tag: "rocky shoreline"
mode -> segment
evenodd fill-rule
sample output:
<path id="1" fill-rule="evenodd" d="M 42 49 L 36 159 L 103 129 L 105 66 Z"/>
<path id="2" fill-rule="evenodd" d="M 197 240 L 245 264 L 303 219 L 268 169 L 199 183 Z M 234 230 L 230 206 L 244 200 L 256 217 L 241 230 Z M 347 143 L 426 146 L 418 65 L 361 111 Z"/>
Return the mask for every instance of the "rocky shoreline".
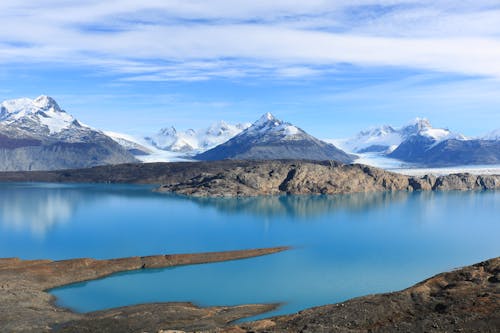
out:
<path id="1" fill-rule="evenodd" d="M 342 332 L 350 333 L 369 332 L 500 332 L 500 257 L 437 275 L 402 291 L 360 297 L 341 303 L 307 309 L 294 314 L 234 325 L 235 320 L 274 310 L 279 304 L 260 304 L 201 308 L 189 303 L 157 303 L 136 305 L 82 314 L 55 306 L 53 297 L 44 290 L 71 283 L 103 277 L 119 271 L 164 267 L 239 259 L 275 253 L 288 249 L 285 247 L 211 253 L 124 258 L 107 260 L 81 259 L 59 261 L 41 260 L 20 260 L 16 258 L 0 259 L 0 328 L 2 332 L 223 332 L 231 333 L 252 332 Z"/>
<path id="2" fill-rule="evenodd" d="M 98 260 L 85 258 L 59 261 L 43 260 L 21 260 L 17 258 L 8 258 L 0 259 L 0 332 L 130 332 L 157 331 L 164 327 L 194 330 L 214 328 L 224 326 L 235 320 L 267 312 L 277 307 L 277 304 L 260 304 L 229 307 L 219 307 L 201 308 L 189 303 L 167 303 L 145 304 L 82 314 L 56 306 L 54 296 L 50 295 L 47 290 L 69 284 L 101 278 L 119 272 L 143 269 L 168 267 L 242 259 L 270 254 L 286 250 L 287 246 L 273 248 L 207 253 L 162 255 L 142 257 L 134 257 L 104 260 Z"/>
<path id="3" fill-rule="evenodd" d="M 485 190 L 500 189 L 500 175 L 475 175 L 464 173 L 454 174 L 436 177 L 429 174 L 421 177 L 397 174 L 373 167 L 356 164 L 347 165 L 332 161 L 277 160 L 250 161 L 223 160 L 223 161 L 134 164 L 127 164 L 70 170 L 19 172 L 0 172 L 0 181 L 37 182 L 102 183 L 127 183 L 160 185 L 158 191 L 201 197 L 237 197 L 265 195 L 366 193 L 371 192 L 406 191 Z"/>
<path id="4" fill-rule="evenodd" d="M 377 168 L 356 164 L 347 165 L 334 162 L 288 161 L 267 161 L 262 163 L 255 162 L 249 165 L 233 165 L 229 168 L 215 172 L 206 171 L 198 174 L 194 177 L 183 180 L 176 180 L 162 184 L 158 191 L 163 192 L 170 192 L 184 195 L 204 197 L 239 197 L 265 195 L 281 195 L 288 194 L 299 195 L 360 193 L 406 191 L 486 190 L 500 189 L 500 175 L 488 175 L 454 174 L 437 177 L 430 175 L 419 177 L 407 176 L 390 172 Z"/>

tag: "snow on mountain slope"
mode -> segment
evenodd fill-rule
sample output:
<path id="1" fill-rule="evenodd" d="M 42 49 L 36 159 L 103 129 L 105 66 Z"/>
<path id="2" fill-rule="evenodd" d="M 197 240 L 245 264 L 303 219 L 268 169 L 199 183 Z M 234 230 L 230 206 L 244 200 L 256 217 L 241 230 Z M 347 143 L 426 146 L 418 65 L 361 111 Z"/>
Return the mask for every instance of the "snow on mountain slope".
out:
<path id="1" fill-rule="evenodd" d="M 143 138 L 139 138 L 131 135 L 110 131 L 104 131 L 104 133 L 131 153 L 140 161 L 145 163 L 160 162 L 171 162 L 188 161 L 190 160 L 185 153 L 162 150 L 152 145 Z"/>
<path id="2" fill-rule="evenodd" d="M 330 139 L 325 141 L 330 142 L 347 151 L 352 152 L 375 151 L 380 151 L 384 152 L 388 150 L 393 149 L 399 145 L 402 141 L 402 134 L 389 125 L 373 128 L 359 132 L 355 137 L 343 139 Z"/>
<path id="3" fill-rule="evenodd" d="M 34 131 L 38 131 L 42 128 L 47 128 L 50 135 L 59 133 L 66 129 L 73 127 L 82 127 L 82 125 L 72 116 L 61 109 L 54 99 L 50 97 L 42 95 L 33 100 L 27 98 L 23 98 L 14 100 L 8 100 L 1 103 L 0 122 L 4 124 L 13 126 L 18 125 L 28 125 L 27 130 L 31 126 Z"/>
<path id="4" fill-rule="evenodd" d="M 145 154 L 151 153 L 151 151 L 146 142 L 140 142 L 141 140 L 132 136 L 127 134 L 110 131 L 103 131 L 103 133 L 110 137 L 124 148 L 130 151 L 132 150 L 141 151 Z"/>
<path id="5" fill-rule="evenodd" d="M 27 170 L 49 170 L 88 167 L 106 164 L 128 163 L 137 161 L 130 153 L 102 132 L 82 124 L 72 116 L 60 108 L 56 101 L 50 97 L 42 95 L 33 100 L 26 98 L 5 101 L 0 104 L 0 171 Z"/>
<path id="6" fill-rule="evenodd" d="M 228 140 L 250 126 L 250 124 L 246 123 L 233 125 L 222 121 L 210 125 L 210 127 L 203 129 L 196 130 L 190 129 L 183 131 L 177 131 L 173 126 L 161 129 L 156 135 L 144 138 L 152 145 L 158 149 L 175 152 L 183 152 L 187 154 L 195 154 L 212 148 Z"/>
<path id="7" fill-rule="evenodd" d="M 270 113 L 266 113 L 249 127 L 226 142 L 195 156 L 196 159 L 203 160 L 246 159 L 299 159 L 322 160 L 336 160 L 342 162 L 348 163 L 352 161 L 354 156 L 347 154 L 333 145 L 320 140 L 308 134 L 304 131 L 290 123 L 282 121 L 276 118 Z"/>
<path id="8" fill-rule="evenodd" d="M 253 136 L 260 136 L 262 135 L 279 137 L 285 140 L 296 140 L 304 138 L 308 136 L 306 133 L 297 127 L 289 123 L 280 120 L 276 118 L 269 112 L 262 116 L 255 122 L 245 131 L 246 135 Z"/>
<path id="9" fill-rule="evenodd" d="M 339 139 L 327 140 L 350 152 L 363 153 L 371 152 L 390 153 L 396 149 L 399 145 L 412 136 L 419 136 L 429 140 L 432 146 L 446 140 L 450 139 L 465 140 L 469 139 L 460 133 L 451 132 L 449 129 L 434 128 L 426 118 L 417 118 L 401 128 L 397 128 L 387 125 L 373 128 L 359 132 L 356 136 L 345 139 Z"/>

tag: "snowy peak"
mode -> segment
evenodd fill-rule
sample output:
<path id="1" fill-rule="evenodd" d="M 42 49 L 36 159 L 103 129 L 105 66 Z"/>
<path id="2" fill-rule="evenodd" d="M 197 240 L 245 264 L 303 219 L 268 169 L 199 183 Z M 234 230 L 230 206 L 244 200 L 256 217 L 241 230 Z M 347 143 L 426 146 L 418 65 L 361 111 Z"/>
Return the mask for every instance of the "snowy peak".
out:
<path id="1" fill-rule="evenodd" d="M 269 112 L 268 112 L 263 115 L 256 121 L 251 125 L 257 127 L 270 126 L 276 126 L 282 123 L 281 122 L 281 121 L 276 118 Z"/>
<path id="2" fill-rule="evenodd" d="M 424 118 L 423 119 L 417 118 L 413 125 L 410 125 L 404 128 L 402 132 L 407 133 L 407 137 L 410 135 L 417 135 L 425 137 L 431 140 L 436 144 L 445 140 L 453 139 L 460 140 L 465 140 L 468 138 L 463 135 L 459 133 L 453 132 L 448 129 L 444 128 L 434 128 L 428 120 Z"/>
<path id="3" fill-rule="evenodd" d="M 183 131 L 178 131 L 172 126 L 161 129 L 157 134 L 150 137 L 146 137 L 145 140 L 155 147 L 162 150 L 177 152 L 184 152 L 190 154 L 198 153 L 214 147 L 228 140 L 250 126 L 248 123 L 238 124 L 233 125 L 223 121 L 215 122 L 207 128 L 197 129 L 199 130 L 190 129 Z"/>
<path id="4" fill-rule="evenodd" d="M 448 139 L 467 140 L 467 137 L 459 133 L 452 132 L 448 129 L 434 128 L 427 118 L 416 118 L 405 126 L 397 128 L 387 125 L 377 127 L 362 131 L 352 138 L 333 141 L 348 151 L 361 153 L 366 152 L 378 152 L 389 153 L 398 147 L 402 143 L 410 138 L 420 137 L 434 145 Z"/>
<path id="5" fill-rule="evenodd" d="M 233 125 L 228 123 L 224 121 L 218 121 L 220 122 L 213 123 L 205 132 L 206 135 L 215 136 L 224 136 L 228 134 L 226 133 L 233 133 L 237 134 L 237 132 L 239 132 L 249 127 L 251 125 L 247 123 L 240 123 Z"/>
<path id="6" fill-rule="evenodd" d="M 290 123 L 278 119 L 269 112 L 260 117 L 260 118 L 244 131 L 242 131 L 239 135 L 261 136 L 265 135 L 279 137 L 289 139 L 299 139 L 308 136 L 304 131 Z"/>
<path id="7" fill-rule="evenodd" d="M 383 137 L 389 134 L 395 133 L 396 131 L 394 128 L 388 125 L 384 125 L 384 126 L 377 127 L 362 131 L 357 134 L 358 139 L 359 138 L 365 137 L 372 138 Z"/>
<path id="8" fill-rule="evenodd" d="M 1 103 L 0 114 L 0 123 L 13 125 L 19 123 L 35 132 L 41 127 L 47 128 L 50 134 L 55 134 L 73 126 L 80 127 L 80 125 L 76 119 L 61 109 L 55 100 L 48 96 L 42 95 L 33 100 L 27 98 L 23 98 L 5 101 Z"/>
<path id="9" fill-rule="evenodd" d="M 427 118 L 422 118 L 418 117 L 413 120 L 406 126 L 404 127 L 411 127 L 415 128 L 416 131 L 419 131 L 428 128 L 432 128 L 432 126 L 430 122 Z"/>
<path id="10" fill-rule="evenodd" d="M 54 111 L 63 112 L 62 110 L 54 99 L 49 96 L 43 95 L 42 95 L 33 100 L 32 104 L 36 106 L 42 110 L 48 110 L 53 109 Z"/>

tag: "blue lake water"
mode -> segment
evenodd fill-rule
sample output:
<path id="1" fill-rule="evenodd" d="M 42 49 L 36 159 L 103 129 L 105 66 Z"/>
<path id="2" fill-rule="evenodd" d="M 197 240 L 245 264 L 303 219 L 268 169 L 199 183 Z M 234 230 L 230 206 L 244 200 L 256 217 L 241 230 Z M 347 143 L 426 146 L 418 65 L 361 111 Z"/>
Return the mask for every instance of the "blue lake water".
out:
<path id="1" fill-rule="evenodd" d="M 293 250 L 277 254 L 238 261 L 116 274 L 108 278 L 59 288 L 52 291 L 60 304 L 83 312 L 147 302 L 190 301 L 203 306 L 279 302 L 284 304 L 273 314 L 289 313 L 312 306 L 342 301 L 356 296 L 402 289 L 437 273 L 500 255 L 500 192 L 392 193 L 327 196 L 291 196 L 236 199 L 197 199 L 154 193 L 151 186 L 81 184 L 77 185 L 20 183 L 16 184 L 0 184 L 0 257 L 42 258 L 61 259 L 81 257 L 106 258 L 143 255 L 216 251 L 285 245 L 294 246 Z"/>

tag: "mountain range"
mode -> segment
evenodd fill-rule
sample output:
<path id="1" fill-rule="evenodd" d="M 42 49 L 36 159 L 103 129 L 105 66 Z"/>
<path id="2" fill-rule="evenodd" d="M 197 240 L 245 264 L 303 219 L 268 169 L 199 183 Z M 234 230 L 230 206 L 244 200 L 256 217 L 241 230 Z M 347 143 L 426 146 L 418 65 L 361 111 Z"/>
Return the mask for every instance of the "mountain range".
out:
<path id="1" fill-rule="evenodd" d="M 155 135 L 150 137 L 145 137 L 145 140 L 158 149 L 177 152 L 183 152 L 191 154 L 199 153 L 215 147 L 225 142 L 252 125 L 248 123 L 243 123 L 232 125 L 224 121 L 220 121 L 207 128 L 198 130 L 190 129 L 183 131 L 177 131 L 174 126 L 163 128 Z"/>
<path id="2" fill-rule="evenodd" d="M 479 138 L 473 138 L 442 128 L 434 128 L 427 119 L 417 118 L 409 124 L 400 128 L 396 128 L 386 125 L 359 132 L 355 137 L 342 140 L 333 140 L 343 149 L 357 153 L 378 153 L 383 156 L 418 165 L 434 167 L 468 165 L 493 164 L 500 164 L 500 129 Z"/>
<path id="3" fill-rule="evenodd" d="M 278 119 L 268 112 L 253 123 L 230 124 L 222 121 L 213 124 L 207 128 L 199 129 L 178 130 L 172 126 L 163 128 L 153 135 L 139 137 L 110 131 L 101 131 L 83 124 L 59 107 L 55 100 L 47 96 L 41 96 L 33 100 L 26 98 L 5 101 L 0 104 L 0 171 L 19 170 L 44 170 L 89 167 L 98 165 L 137 162 L 239 159 L 289 159 L 334 160 L 346 163 L 355 162 L 357 155 L 373 154 L 411 163 L 420 166 L 440 166 L 500 163 L 500 128 L 480 138 L 473 138 L 442 128 L 434 128 L 427 119 L 418 118 L 401 128 L 386 125 L 362 131 L 351 138 L 322 141 L 312 136 L 293 124 Z"/>
<path id="4" fill-rule="evenodd" d="M 417 118 L 408 124 L 402 127 L 398 128 L 389 125 L 385 125 L 368 129 L 360 132 L 352 138 L 335 140 L 339 146 L 348 151 L 356 153 L 378 152 L 386 154 L 389 154 L 398 148 L 404 142 L 412 137 L 417 136 L 434 143 L 449 139 L 466 140 L 468 138 L 459 133 L 452 132 L 447 129 L 434 128 L 426 118 Z"/>

